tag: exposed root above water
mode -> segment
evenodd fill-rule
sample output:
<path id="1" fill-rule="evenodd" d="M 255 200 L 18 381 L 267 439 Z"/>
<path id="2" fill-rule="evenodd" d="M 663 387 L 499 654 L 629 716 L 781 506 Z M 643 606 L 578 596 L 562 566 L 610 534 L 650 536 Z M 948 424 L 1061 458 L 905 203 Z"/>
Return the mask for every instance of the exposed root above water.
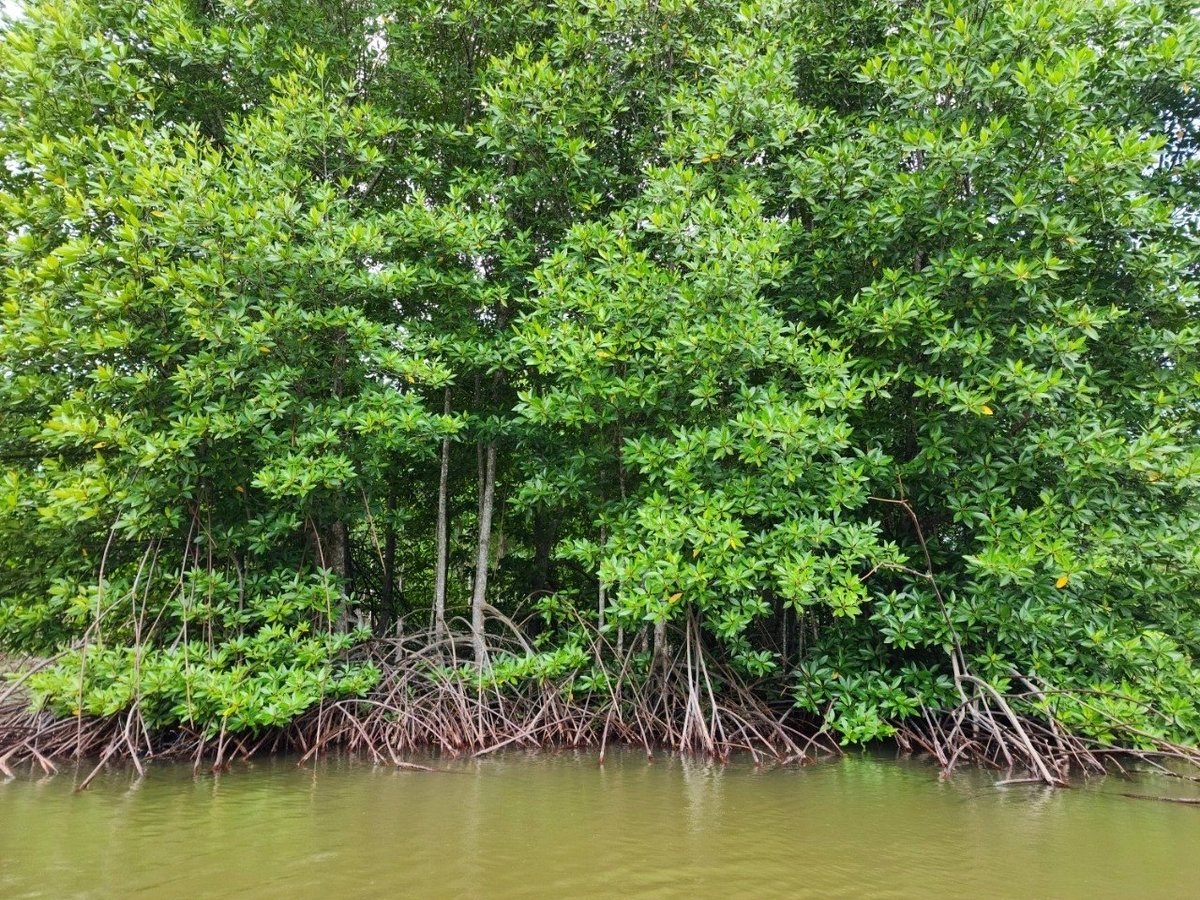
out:
<path id="1" fill-rule="evenodd" d="M 1163 764 L 1175 760 L 1200 769 L 1200 750 L 1129 731 L 1127 745 L 1108 743 L 1067 731 L 1051 717 L 1027 715 L 1013 708 L 1018 700 L 1040 699 L 1042 693 L 1035 689 L 1023 695 L 1003 696 L 981 680 L 967 677 L 963 681 L 974 682 L 979 689 L 951 711 L 922 711 L 920 716 L 906 720 L 897 727 L 896 740 L 903 753 L 925 752 L 947 773 L 962 764 L 977 765 L 1017 773 L 999 784 L 1027 783 L 1066 786 L 1071 775 L 1127 774 L 1136 762 L 1167 776 L 1180 777 L 1179 772 Z"/>
<path id="2" fill-rule="evenodd" d="M 372 664 L 383 674 L 376 688 L 365 698 L 322 701 L 286 726 L 251 734 L 186 727 L 149 729 L 137 706 L 112 717 L 63 717 L 31 709 L 20 678 L 0 690 L 0 775 L 11 776 L 19 764 L 54 773 L 62 759 L 99 760 L 81 789 L 110 761 L 131 762 L 140 772 L 148 759 L 188 760 L 215 770 L 261 753 L 300 753 L 301 763 L 335 750 L 363 754 L 382 764 L 419 768 L 403 758 L 418 751 L 481 755 L 507 748 L 595 747 L 601 760 L 613 744 L 699 754 L 723 760 L 744 753 L 759 761 L 801 763 L 842 752 L 824 725 L 800 715 L 776 685 L 749 684 L 707 652 L 694 625 L 653 658 L 650 669 L 635 669 L 633 651 L 615 654 L 613 646 L 593 646 L 596 660 L 618 660 L 606 666 L 598 661 L 592 691 L 572 689 L 573 678 L 518 680 L 501 686 L 474 671 L 470 656 L 461 660 L 456 652 L 470 647 L 469 638 L 420 633 L 373 641 L 356 649 L 356 659 Z M 1000 784 L 1031 783 L 1064 786 L 1072 774 L 1125 773 L 1134 762 L 1177 776 L 1164 763 L 1175 759 L 1200 767 L 1200 751 L 1131 733 L 1129 746 L 1114 746 L 1068 732 L 1053 719 L 1023 712 L 1049 689 L 1017 676 L 1029 690 L 1019 695 L 1002 695 L 982 679 L 960 673 L 963 701 L 956 709 L 924 712 L 895 726 L 900 752 L 926 754 L 948 773 L 962 764 L 981 765 L 1013 773 Z M 496 639 L 489 657 L 493 660 L 516 648 Z M 10 667 L 31 674 L 49 661 Z"/>
<path id="3" fill-rule="evenodd" d="M 480 755 L 505 748 L 596 747 L 601 759 L 610 744 L 638 745 L 651 755 L 658 749 L 703 754 L 724 760 L 736 753 L 788 764 L 840 752 L 836 742 L 821 728 L 799 716 L 787 701 L 774 705 L 735 674 L 707 659 L 697 640 L 681 642 L 674 655 L 656 660 L 652 672 L 633 675 L 630 652 L 617 670 L 596 681 L 603 686 L 588 692 L 569 689 L 569 679 L 523 680 L 497 687 L 455 655 L 465 639 L 422 634 L 374 641 L 359 648 L 355 656 L 372 663 L 383 674 L 378 685 L 366 698 L 322 701 L 287 726 L 250 735 L 183 727 L 157 731 L 147 728 L 137 707 L 112 717 L 63 717 L 31 710 L 17 683 L 0 693 L 0 773 L 10 775 L 15 764 L 31 763 L 51 774 L 63 758 L 99 759 L 97 771 L 110 760 L 129 760 L 141 770 L 144 760 L 155 758 L 186 759 L 215 769 L 262 752 L 299 752 L 302 762 L 332 750 L 362 753 L 381 763 L 405 766 L 404 754 L 432 749 L 450 753 Z M 508 648 L 499 642 L 489 657 L 496 658 Z"/>
<path id="4" fill-rule="evenodd" d="M 568 690 L 565 682 L 528 680 L 498 687 L 466 674 L 454 664 L 455 640 L 433 641 L 423 635 L 373 643 L 369 648 L 371 661 L 384 673 L 379 687 L 366 701 L 341 701 L 320 706 L 303 716 L 292 729 L 295 742 L 311 755 L 332 743 L 391 760 L 403 752 L 424 747 L 480 754 L 507 747 L 596 746 L 602 755 L 610 743 L 641 745 L 649 753 L 658 748 L 705 754 L 722 759 L 739 752 L 782 761 L 803 761 L 813 756 L 838 752 L 837 744 L 811 723 L 794 717 L 790 704 L 772 705 L 730 671 L 717 667 L 698 650 L 699 642 L 684 642 L 674 656 L 658 660 L 650 673 L 632 674 L 630 652 L 614 671 L 605 670 L 591 691 Z"/>

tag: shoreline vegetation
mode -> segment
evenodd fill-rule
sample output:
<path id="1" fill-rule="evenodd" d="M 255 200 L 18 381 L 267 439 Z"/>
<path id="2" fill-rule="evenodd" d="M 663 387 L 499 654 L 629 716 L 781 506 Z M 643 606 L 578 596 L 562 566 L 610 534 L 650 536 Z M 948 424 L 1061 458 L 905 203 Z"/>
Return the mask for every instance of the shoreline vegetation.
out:
<path id="1" fill-rule="evenodd" d="M 253 752 L 350 750 L 393 764 L 410 748 L 481 754 L 502 747 L 628 745 L 795 763 L 886 740 L 951 770 L 972 763 L 1052 786 L 1073 775 L 1200 758 L 1200 26 L 1192 0 L 261 0 L 27 0 L 0 27 L 0 654 L 0 772 L 75 757 L 135 764 L 165 755 L 219 768 Z"/>
<path id="2" fill-rule="evenodd" d="M 663 656 L 647 678 L 631 679 L 635 651 L 628 651 L 617 671 L 604 670 L 606 690 L 579 693 L 570 677 L 550 681 L 521 679 L 500 686 L 457 658 L 456 649 L 474 650 L 472 637 L 428 631 L 360 643 L 352 655 L 382 672 L 379 684 L 364 697 L 322 701 L 284 726 L 249 733 L 178 728 L 156 733 L 146 727 L 136 703 L 122 715 L 65 717 L 34 708 L 20 690 L 24 680 L 54 660 L 8 662 L 0 670 L 21 672 L 0 695 L 0 774 L 11 778 L 19 763 L 36 764 L 49 776 L 64 758 L 97 763 L 78 787 L 82 791 L 109 762 L 132 764 L 141 775 L 149 760 L 189 761 L 216 771 L 263 753 L 300 753 L 300 764 L 330 752 L 347 752 L 401 768 L 428 769 L 402 760 L 407 753 L 429 751 L 478 757 L 504 749 L 593 749 L 601 765 L 610 746 L 638 747 L 651 757 L 660 750 L 694 754 L 724 762 L 736 754 L 749 755 L 756 764 L 804 765 L 845 752 L 819 718 L 799 712 L 778 685 L 767 695 L 706 652 L 694 630 Z M 1004 697 L 978 678 L 963 676 L 963 702 L 955 709 L 924 714 L 893 731 L 898 754 L 928 759 L 948 775 L 963 764 L 1007 773 L 999 785 L 1034 784 L 1065 788 L 1073 775 L 1127 774 L 1135 763 L 1169 777 L 1189 777 L 1165 765 L 1173 761 L 1200 769 L 1200 749 L 1160 740 L 1127 745 L 1072 735 L 1057 721 L 1014 712 L 1013 704 L 1043 696 L 1049 691 L 1021 678 L 1028 692 Z M 490 658 L 520 658 L 529 645 L 517 641 L 490 643 Z M 591 649 L 598 661 L 614 657 L 598 635 Z"/>

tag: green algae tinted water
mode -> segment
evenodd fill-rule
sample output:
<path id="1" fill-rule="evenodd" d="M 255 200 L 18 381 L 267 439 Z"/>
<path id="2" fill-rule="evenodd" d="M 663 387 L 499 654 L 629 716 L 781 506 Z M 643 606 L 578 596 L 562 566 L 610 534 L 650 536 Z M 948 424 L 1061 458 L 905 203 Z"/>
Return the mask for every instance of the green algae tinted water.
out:
<path id="1" fill-rule="evenodd" d="M 594 754 L 508 754 L 477 760 L 435 761 L 438 772 L 397 771 L 350 760 L 332 760 L 304 769 L 283 758 L 239 766 L 221 776 L 193 775 L 190 766 L 155 765 L 143 780 L 126 771 L 105 772 L 83 793 L 73 792 L 83 773 L 44 778 L 27 775 L 0 784 L 0 898 L 185 898 L 584 897 L 834 897 L 1200 898 L 1200 806 L 1130 800 L 1118 792 L 1200 796 L 1197 786 L 1173 779 L 1097 780 L 1071 790 L 995 786 L 987 772 L 963 772 L 945 782 L 928 766 L 860 756 L 794 770 L 757 770 L 749 764 L 718 765 L 628 752 L 613 756 L 600 768 Z"/>

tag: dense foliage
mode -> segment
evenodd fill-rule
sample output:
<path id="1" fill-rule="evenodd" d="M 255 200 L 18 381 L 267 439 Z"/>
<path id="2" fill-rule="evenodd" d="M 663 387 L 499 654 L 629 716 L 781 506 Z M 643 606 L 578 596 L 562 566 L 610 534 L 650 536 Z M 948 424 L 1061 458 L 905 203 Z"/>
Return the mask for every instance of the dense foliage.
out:
<path id="1" fill-rule="evenodd" d="M 467 636 L 479 676 L 493 681 L 553 677 L 590 691 L 612 671 L 593 652 L 633 653 L 622 671 L 645 678 L 692 627 L 711 653 L 775 698 L 786 697 L 852 743 L 884 736 L 910 717 L 955 706 L 969 678 L 1076 733 L 1126 744 L 1200 741 L 1200 339 L 1195 222 L 1200 26 L 1190 3 L 1170 0 L 933 0 L 928 4 L 809 0 L 596 0 L 586 3 L 392 0 L 57 0 L 28 3 L 0 38 L 0 648 L 61 659 L 30 684 L 59 713 L 115 714 L 136 704 L 149 727 L 249 731 L 286 723 L 325 697 L 362 696 L 381 676 L 353 648 L 400 627 Z M 488 653 L 489 637 L 517 630 L 527 653 Z"/>

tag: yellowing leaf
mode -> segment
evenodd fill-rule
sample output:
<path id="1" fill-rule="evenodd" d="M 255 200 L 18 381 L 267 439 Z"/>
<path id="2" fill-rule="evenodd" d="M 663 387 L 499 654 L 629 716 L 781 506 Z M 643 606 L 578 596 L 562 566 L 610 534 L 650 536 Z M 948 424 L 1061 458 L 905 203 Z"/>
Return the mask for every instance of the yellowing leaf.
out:
<path id="1" fill-rule="evenodd" d="M 990 416 L 994 414 L 993 409 L 989 406 L 985 404 L 981 408 L 981 413 L 986 416 Z"/>
<path id="2" fill-rule="evenodd" d="M 245 489 L 243 485 L 238 485 L 235 487 L 235 491 L 239 493 L 245 493 Z"/>
<path id="3" fill-rule="evenodd" d="M 259 352 L 265 354 L 270 353 L 271 349 L 264 345 L 258 347 Z"/>
<path id="4" fill-rule="evenodd" d="M 668 603 L 673 604 L 679 601 L 682 596 L 682 592 L 677 592 L 668 597 Z"/>
<path id="5" fill-rule="evenodd" d="M 1069 582 L 1069 575 L 1061 575 L 1055 583 L 1056 588 L 1061 589 L 1065 588 Z"/>
<path id="6" fill-rule="evenodd" d="M 104 441 L 98 441 L 92 445 L 93 449 L 100 449 L 106 447 L 107 443 Z"/>

